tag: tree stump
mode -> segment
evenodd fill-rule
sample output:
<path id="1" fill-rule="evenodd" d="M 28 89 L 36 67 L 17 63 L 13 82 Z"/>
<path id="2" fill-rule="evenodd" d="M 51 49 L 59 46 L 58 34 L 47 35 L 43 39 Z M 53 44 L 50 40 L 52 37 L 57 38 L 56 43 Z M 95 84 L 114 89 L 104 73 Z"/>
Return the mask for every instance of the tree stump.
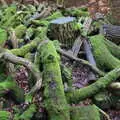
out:
<path id="1" fill-rule="evenodd" d="M 59 18 L 55 20 L 51 21 L 50 26 L 49 24 L 49 29 L 47 33 L 48 37 L 52 40 L 59 40 L 65 47 L 70 48 L 71 48 L 75 40 L 79 35 L 79 26 L 78 28 L 77 23 L 74 17 L 61 17 L 63 18 Z"/>

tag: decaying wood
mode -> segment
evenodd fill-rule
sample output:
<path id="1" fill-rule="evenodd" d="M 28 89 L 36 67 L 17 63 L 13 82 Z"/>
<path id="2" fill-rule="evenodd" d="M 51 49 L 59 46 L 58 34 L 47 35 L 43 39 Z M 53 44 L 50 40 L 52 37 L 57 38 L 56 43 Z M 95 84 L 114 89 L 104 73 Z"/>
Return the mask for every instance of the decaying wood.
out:
<path id="1" fill-rule="evenodd" d="M 56 51 L 56 49 L 52 41 L 48 41 L 47 43 L 42 44 L 39 50 L 40 54 L 41 62 L 43 66 L 43 81 L 45 81 L 44 88 L 44 98 L 45 96 L 44 103 L 46 110 L 47 108 L 48 114 L 48 118 L 51 120 L 55 119 L 58 120 L 70 120 L 70 116 L 69 109 L 66 99 L 64 91 L 64 88 L 61 76 L 60 65 L 59 60 L 59 56 Z"/>

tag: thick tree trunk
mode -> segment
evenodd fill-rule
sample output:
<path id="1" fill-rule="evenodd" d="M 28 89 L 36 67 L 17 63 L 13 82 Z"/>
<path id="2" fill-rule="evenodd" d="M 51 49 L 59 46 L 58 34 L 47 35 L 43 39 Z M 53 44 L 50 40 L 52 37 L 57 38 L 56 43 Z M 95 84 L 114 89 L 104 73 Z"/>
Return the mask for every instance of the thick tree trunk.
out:
<path id="1" fill-rule="evenodd" d="M 120 60 L 113 56 L 109 50 L 108 49 L 104 42 L 105 40 L 104 36 L 100 35 L 95 35 L 97 36 L 92 36 L 90 39 L 90 41 L 92 46 L 93 54 L 96 60 L 97 65 L 102 69 L 105 70 L 110 70 L 114 69 L 119 66 L 120 66 Z"/>
<path id="2" fill-rule="evenodd" d="M 103 77 L 102 77 L 99 79 L 94 83 L 88 86 L 77 90 L 73 90 L 67 93 L 66 94 L 67 98 L 69 102 L 74 102 L 76 103 L 80 101 L 81 100 L 85 99 L 89 97 L 91 97 L 96 94 L 100 91 L 106 88 L 110 83 L 114 81 L 118 78 L 120 77 L 120 68 L 117 68 L 107 74 Z"/>

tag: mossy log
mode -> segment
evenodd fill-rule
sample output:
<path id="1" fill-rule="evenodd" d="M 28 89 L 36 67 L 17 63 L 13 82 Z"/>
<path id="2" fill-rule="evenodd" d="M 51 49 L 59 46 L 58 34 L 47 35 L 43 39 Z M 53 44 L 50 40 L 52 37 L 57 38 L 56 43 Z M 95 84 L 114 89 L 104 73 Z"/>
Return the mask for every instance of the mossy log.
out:
<path id="1" fill-rule="evenodd" d="M 120 60 L 113 56 L 109 50 L 108 49 L 104 42 L 105 39 L 104 36 L 100 35 L 96 35 L 91 37 L 90 36 L 90 40 L 92 48 L 93 54 L 95 58 L 96 62 L 98 66 L 99 67 L 104 70 L 111 70 L 119 66 L 120 66 Z"/>
<path id="2" fill-rule="evenodd" d="M 77 24 L 77 23 L 74 17 L 61 17 L 63 18 L 59 18 L 55 20 L 51 21 L 51 23 L 49 25 L 48 30 L 48 34 L 47 32 L 48 37 L 52 40 L 59 40 L 64 46 L 68 48 L 72 47 L 73 44 L 75 40 L 79 35 L 79 30 Z"/>
<path id="3" fill-rule="evenodd" d="M 117 44 L 120 44 L 120 26 L 112 25 L 107 24 L 103 25 L 101 29 L 102 29 L 104 36 L 108 39 Z"/>
<path id="4" fill-rule="evenodd" d="M 60 58 L 56 51 L 56 50 L 55 46 L 54 46 L 52 41 L 47 41 L 46 43 L 42 44 L 39 50 L 40 54 L 41 62 L 43 66 L 43 81 L 45 82 L 44 85 L 45 89 L 44 90 L 44 100 L 45 108 L 47 109 L 49 117 L 50 120 L 70 120 L 69 108 L 68 106 L 64 92 L 64 89 L 62 81 L 60 68 L 59 61 Z"/>
<path id="5" fill-rule="evenodd" d="M 102 77 L 99 79 L 94 83 L 86 87 L 76 90 L 72 90 L 67 93 L 66 94 L 68 101 L 69 102 L 75 102 L 75 103 L 80 101 L 81 100 L 85 99 L 89 97 L 91 97 L 96 94 L 100 91 L 106 88 L 110 83 L 114 81 L 118 78 L 120 77 L 120 68 L 117 68 L 113 70 L 107 74 L 103 77 Z"/>
<path id="6" fill-rule="evenodd" d="M 87 106 L 75 107 L 71 107 L 71 120 L 102 120 L 100 118 L 100 114 L 98 109 L 93 105 L 89 105 Z"/>
<path id="7" fill-rule="evenodd" d="M 12 96 L 15 101 L 19 103 L 24 102 L 24 91 L 20 88 L 18 86 L 16 82 L 11 80 L 7 80 L 3 82 L 0 82 L 0 97 L 5 96 L 8 92 L 11 93 Z"/>
<path id="8" fill-rule="evenodd" d="M 114 56 L 118 58 L 119 60 L 120 58 L 120 47 L 115 44 L 112 42 L 108 40 L 105 40 L 104 42 L 108 49 L 112 54 Z"/>

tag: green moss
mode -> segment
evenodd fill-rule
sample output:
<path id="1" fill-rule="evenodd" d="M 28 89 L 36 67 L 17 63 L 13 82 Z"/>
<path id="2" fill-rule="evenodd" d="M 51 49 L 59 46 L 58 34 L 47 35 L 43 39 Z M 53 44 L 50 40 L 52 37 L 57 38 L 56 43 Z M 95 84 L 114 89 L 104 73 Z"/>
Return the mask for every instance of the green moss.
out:
<path id="1" fill-rule="evenodd" d="M 105 37 L 101 35 L 98 35 L 90 37 L 90 40 L 92 47 L 93 54 L 97 63 L 98 67 L 101 67 L 99 68 L 106 70 L 104 69 L 111 70 L 119 66 L 120 66 L 120 61 L 111 54 L 110 51 L 109 51 L 104 43 L 105 38 L 103 38 Z"/>
<path id="2" fill-rule="evenodd" d="M 17 38 L 21 39 L 23 36 L 24 34 L 25 36 L 26 28 L 27 30 L 26 26 L 25 26 L 21 24 L 22 25 L 17 26 L 15 29 L 15 33 Z"/>
<path id="3" fill-rule="evenodd" d="M 111 95 L 106 91 L 102 91 L 100 92 L 94 96 L 93 101 L 96 105 L 102 109 L 109 109 L 111 107 L 111 103 L 114 101 L 111 101 Z"/>
<path id="4" fill-rule="evenodd" d="M 12 5 L 6 8 L 2 11 L 3 15 L 0 23 L 1 23 L 1 24 L 3 27 L 5 23 L 6 25 L 6 22 L 10 20 L 11 17 L 16 13 L 17 7 L 14 5 Z"/>
<path id="5" fill-rule="evenodd" d="M 52 41 L 49 41 L 41 46 L 39 50 L 40 53 L 41 63 L 43 66 L 43 81 L 45 82 L 44 85 L 45 85 L 44 96 L 45 99 L 44 100 L 45 107 L 47 110 L 49 115 L 49 119 L 52 120 L 70 120 L 69 115 L 69 110 L 67 102 L 65 97 L 63 84 L 62 81 L 60 67 L 59 62 L 60 58 L 58 54 L 57 53 Z"/>
<path id="6" fill-rule="evenodd" d="M 25 39 L 29 39 L 29 41 L 34 34 L 34 28 L 29 27 L 26 31 Z"/>
<path id="7" fill-rule="evenodd" d="M 10 112 L 4 111 L 0 111 L 0 120 L 10 120 L 10 115 L 11 117 Z"/>
<path id="8" fill-rule="evenodd" d="M 8 38 L 7 32 L 3 29 L 0 28 L 0 46 L 3 46 L 5 42 Z"/>
<path id="9" fill-rule="evenodd" d="M 71 120 L 100 120 L 100 114 L 96 107 L 93 105 L 88 105 L 88 106 L 74 107 L 71 108 Z"/>
<path id="10" fill-rule="evenodd" d="M 34 54 L 29 52 L 30 53 L 28 53 L 23 57 L 31 61 L 32 63 L 34 60 Z"/>
<path id="11" fill-rule="evenodd" d="M 32 24 L 39 26 L 37 25 L 41 26 L 45 26 L 44 27 L 49 25 L 49 22 L 46 20 L 34 20 L 30 21 L 32 22 Z"/>
<path id="12" fill-rule="evenodd" d="M 65 82 L 68 83 L 69 87 L 71 87 L 73 82 L 72 75 L 72 70 L 70 68 L 66 67 L 63 65 L 61 65 L 61 69 L 62 79 L 65 84 Z"/>

